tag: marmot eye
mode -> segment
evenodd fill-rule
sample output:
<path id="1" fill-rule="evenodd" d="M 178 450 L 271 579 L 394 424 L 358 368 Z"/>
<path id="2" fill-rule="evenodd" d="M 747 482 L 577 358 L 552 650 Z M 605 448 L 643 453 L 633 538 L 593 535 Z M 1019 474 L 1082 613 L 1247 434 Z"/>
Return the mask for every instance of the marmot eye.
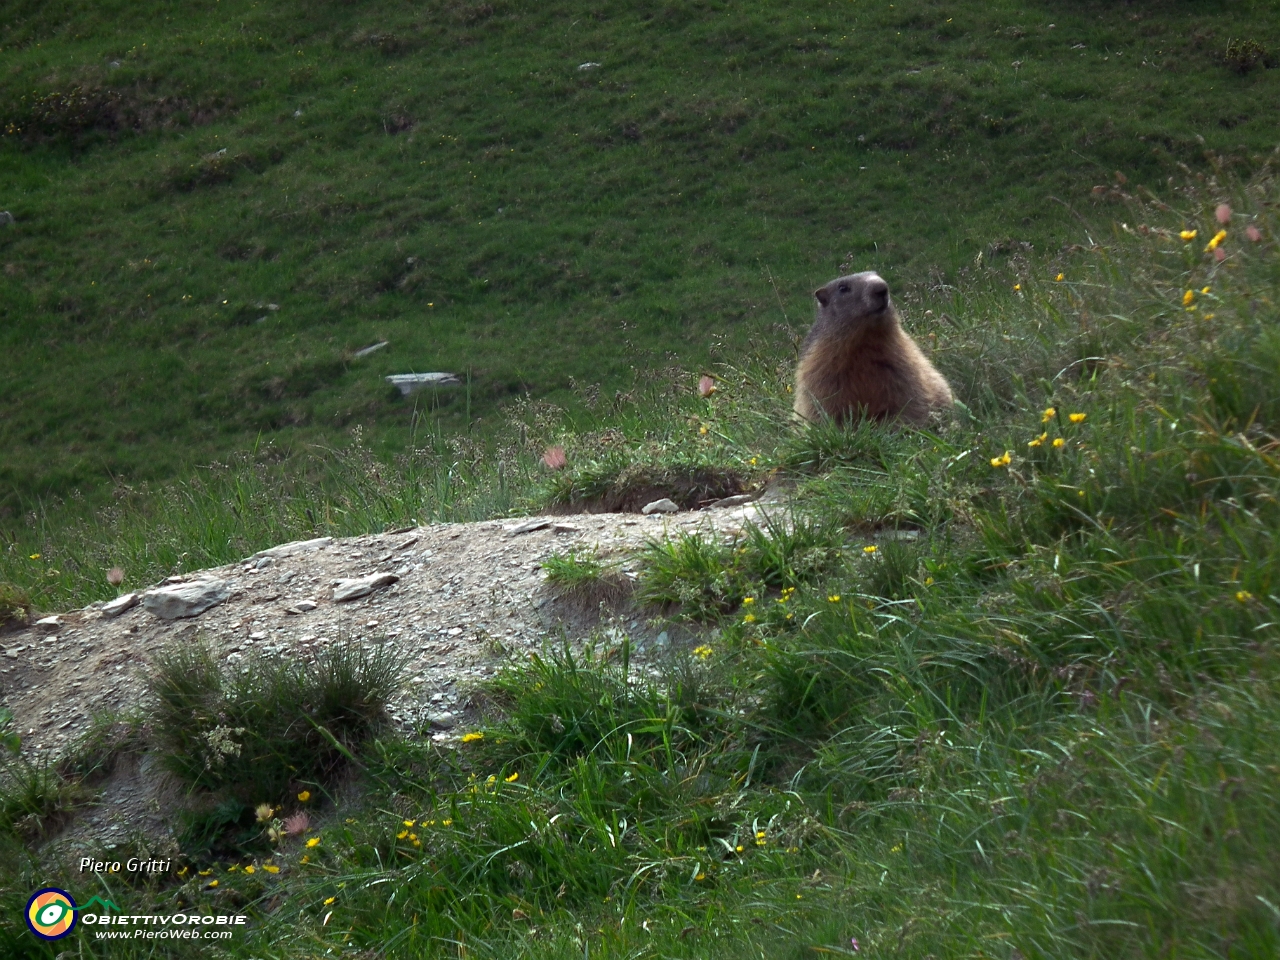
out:
<path id="1" fill-rule="evenodd" d="M 848 293 L 850 288 L 848 284 L 840 284 L 838 288 L 839 292 L 844 293 Z"/>

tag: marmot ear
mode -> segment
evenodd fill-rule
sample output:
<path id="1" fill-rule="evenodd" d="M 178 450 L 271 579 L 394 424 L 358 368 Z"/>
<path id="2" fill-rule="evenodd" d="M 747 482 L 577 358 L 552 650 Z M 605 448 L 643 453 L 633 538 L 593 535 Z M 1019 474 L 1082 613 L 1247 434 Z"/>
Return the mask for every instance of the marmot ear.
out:
<path id="1" fill-rule="evenodd" d="M 830 294 L 826 286 L 824 286 L 814 291 L 814 295 L 822 307 L 827 306 L 830 300 Z"/>

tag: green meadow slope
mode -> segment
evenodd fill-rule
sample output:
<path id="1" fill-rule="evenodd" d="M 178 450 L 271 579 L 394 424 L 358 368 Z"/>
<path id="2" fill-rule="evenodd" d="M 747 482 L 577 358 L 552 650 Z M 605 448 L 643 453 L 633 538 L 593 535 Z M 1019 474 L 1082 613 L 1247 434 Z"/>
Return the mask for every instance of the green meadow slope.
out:
<path id="1" fill-rule="evenodd" d="M 754 358 L 714 367 L 713 391 L 698 390 L 698 371 L 661 372 L 617 399 L 585 395 L 572 417 L 538 404 L 512 410 L 480 446 L 439 442 L 389 464 L 355 444 L 322 459 L 319 483 L 259 451 L 71 523 L 51 514 L 0 552 L 0 627 L 27 601 L 48 612 L 138 589 L 168 574 L 237 560 L 283 540 L 630 500 L 656 488 L 692 503 L 717 486 L 781 484 L 788 502 L 734 538 L 693 528 L 622 558 L 570 538 L 541 562 L 548 590 L 621 605 L 609 633 L 572 649 L 551 638 L 533 657 L 514 646 L 506 668 L 480 684 L 450 746 L 433 741 L 436 726 L 388 729 L 381 707 L 401 685 L 427 693 L 370 621 L 357 641 L 298 656 L 241 644 L 251 623 L 184 629 L 146 665 L 152 696 L 94 721 L 48 766 L 12 752 L 28 734 L 0 709 L 0 956 L 17 960 L 185 958 L 419 960 L 810 960 L 816 956 L 925 960 L 1275 960 L 1280 947 L 1280 503 L 1280 156 L 1248 179 L 1191 175 L 1153 200 L 1122 199 L 1094 245 L 1064 254 L 1055 272 L 988 268 L 936 302 L 937 356 L 971 411 L 918 432 L 871 423 L 794 425 L 787 420 L 791 364 L 765 341 Z M 48 885 L 113 902 L 123 914 L 247 914 L 231 941 L 105 940 L 87 923 L 63 942 L 39 943 L 18 919 L 33 891 Z M 114 831 L 102 857 L 173 857 L 161 876 L 80 873 L 60 855 L 69 817 L 110 818 L 112 772 L 166 769 L 183 787 L 160 794 L 172 838 Z M 0 690 L 79 668 L 105 649 L 122 670 L 136 654 L 85 626 L 54 639 L 7 633 Z M 637 651 L 620 631 L 637 619 L 696 630 L 697 640 Z M 494 595 L 511 596 L 506 563 L 492 570 Z M 442 626 L 441 612 L 414 604 L 422 626 Z M 541 463 L 547 446 L 564 449 L 559 471 Z M 429 562 L 448 576 L 460 563 L 440 552 Z M 353 624 L 383 607 L 354 607 Z"/>
<path id="2" fill-rule="evenodd" d="M 472 3 L 12 0 L 0 13 L 0 203 L 17 221 L 0 230 L 0 502 L 10 516 L 33 497 L 171 475 L 271 436 L 287 443 L 333 440 L 354 427 L 394 449 L 406 444 L 415 414 L 436 404 L 445 431 L 490 421 L 503 400 L 524 393 L 565 400 L 574 381 L 616 389 L 635 367 L 704 363 L 714 343 L 730 352 L 762 335 L 780 351 L 809 315 L 808 290 L 844 266 L 880 269 L 904 296 L 952 279 L 981 253 L 989 259 L 1081 241 L 1097 184 L 1162 183 L 1180 161 L 1201 170 L 1206 147 L 1246 165 L 1275 146 L 1280 75 L 1264 52 L 1280 50 L 1280 31 L 1271 2 L 1042 3 L 910 0 L 894 3 Z M 470 387 L 406 403 L 381 379 L 389 373 L 446 369 L 469 375 Z M 384 339 L 389 347 L 358 361 L 353 351 Z"/>

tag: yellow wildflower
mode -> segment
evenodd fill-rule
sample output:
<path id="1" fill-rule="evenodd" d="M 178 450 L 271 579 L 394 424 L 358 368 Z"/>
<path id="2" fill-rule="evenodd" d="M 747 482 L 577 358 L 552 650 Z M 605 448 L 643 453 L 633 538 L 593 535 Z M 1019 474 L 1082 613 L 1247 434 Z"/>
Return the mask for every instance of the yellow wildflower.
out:
<path id="1" fill-rule="evenodd" d="M 1194 239 L 1198 234 L 1198 230 L 1184 230 L 1179 233 L 1182 240 L 1188 242 Z"/>
<path id="2" fill-rule="evenodd" d="M 334 903 L 336 898 L 331 896 L 323 901 L 323 906 L 328 906 Z"/>
<path id="3" fill-rule="evenodd" d="M 199 871 L 199 876 L 206 877 L 212 873 L 212 869 L 208 869 Z"/>
<path id="4" fill-rule="evenodd" d="M 890 850 L 891 853 L 898 853 L 902 852 L 903 848 L 903 844 L 900 842 L 893 846 Z"/>
<path id="5" fill-rule="evenodd" d="M 297 798 L 299 801 L 304 803 L 309 801 L 311 797 L 311 793 L 307 790 L 303 790 L 297 794 Z"/>
<path id="6" fill-rule="evenodd" d="M 737 845 L 735 849 L 737 850 L 735 851 L 740 853 L 744 851 L 744 849 L 745 849 L 743 845 Z"/>
<path id="7" fill-rule="evenodd" d="M 1064 273 L 1058 273 L 1055 278 L 1055 282 L 1062 282 L 1064 279 Z"/>
<path id="8" fill-rule="evenodd" d="M 184 866 L 177 871 L 177 875 L 181 877 L 187 873 L 189 868 L 186 866 Z"/>
<path id="9" fill-rule="evenodd" d="M 505 778 L 505 782 L 511 783 L 517 781 L 519 776 L 518 772 L 513 772 L 511 775 Z"/>
<path id="10" fill-rule="evenodd" d="M 402 840 L 406 838 L 408 834 L 408 830 L 403 830 L 396 834 L 396 839 Z"/>
<path id="11" fill-rule="evenodd" d="M 216 888 L 219 884 L 219 880 L 215 879 L 211 881 L 206 885 L 210 888 Z"/>
<path id="12" fill-rule="evenodd" d="M 828 601 L 832 603 L 836 603 L 840 601 L 841 597 L 839 594 L 833 594 L 828 596 Z"/>
<path id="13" fill-rule="evenodd" d="M 1088 414 L 1082 413 L 1073 413 L 1069 414 L 1069 419 L 1071 423 L 1082 423 L 1086 418 Z"/>
<path id="14" fill-rule="evenodd" d="M 1194 301 L 1195 292 L 1189 289 L 1184 292 L 1182 299 L 1183 306 L 1189 305 Z"/>
<path id="15" fill-rule="evenodd" d="M 421 843 L 417 838 L 412 839 L 412 845 L 416 848 L 421 848 Z"/>
<path id="16" fill-rule="evenodd" d="M 1065 446 L 1066 441 L 1060 437 L 1053 440 L 1052 445 L 1055 449 L 1059 449 Z"/>
<path id="17" fill-rule="evenodd" d="M 451 818 L 449 819 L 445 819 L 441 821 L 442 826 L 451 826 L 453 822 Z"/>
<path id="18" fill-rule="evenodd" d="M 483 732 L 474 731 L 466 734 L 462 737 L 462 742 L 467 743 L 482 740 L 484 736 Z"/>
<path id="19" fill-rule="evenodd" d="M 695 877 L 695 881 L 701 881 L 705 879 L 706 875 L 704 872 L 699 872 Z"/>
<path id="20" fill-rule="evenodd" d="M 1047 422 L 1055 416 L 1057 411 L 1055 407 L 1050 406 L 1043 411 L 1042 418 L 1042 423 Z"/>
<path id="21" fill-rule="evenodd" d="M 418 840 L 417 834 L 413 833 L 408 834 L 408 839 L 416 843 Z"/>
<path id="22" fill-rule="evenodd" d="M 305 864 L 310 862 L 310 857 L 307 855 L 303 855 L 301 859 L 300 858 L 300 863 Z"/>
<path id="23" fill-rule="evenodd" d="M 251 864 L 244 867 L 244 872 L 251 875 L 256 872 L 256 868 Z"/>
<path id="24" fill-rule="evenodd" d="M 1211 290 L 1211 286 L 1206 286 L 1201 289 L 1201 294 L 1209 294 Z"/>
<path id="25" fill-rule="evenodd" d="M 1019 283 L 1014 285 L 1014 291 L 1017 292 L 1021 290 L 1021 284 Z"/>
<path id="26" fill-rule="evenodd" d="M 704 424 L 699 427 L 699 435 L 706 435 L 709 431 L 708 426 Z"/>
<path id="27" fill-rule="evenodd" d="M 29 556 L 29 559 L 33 560 L 37 560 L 41 559 L 41 553 L 34 553 Z"/>
<path id="28" fill-rule="evenodd" d="M 749 461 L 750 465 L 755 466 L 758 462 L 756 457 L 751 457 Z"/>
<path id="29" fill-rule="evenodd" d="M 742 603 L 744 606 L 752 604 L 755 602 L 755 598 L 749 596 L 743 598 Z"/>
<path id="30" fill-rule="evenodd" d="M 927 586 L 931 586 L 935 582 L 933 577 L 930 576 L 925 578 L 924 585 Z"/>
<path id="31" fill-rule="evenodd" d="M 863 548 L 863 552 L 868 555 L 873 554 L 877 552 L 877 545 L 868 545 Z"/>
<path id="32" fill-rule="evenodd" d="M 1227 236 L 1227 230 L 1219 230 L 1205 247 L 1205 251 L 1208 252 L 1215 250 Z"/>
<path id="33" fill-rule="evenodd" d="M 705 659 L 711 656 L 714 650 L 709 646 L 704 644 L 696 647 L 693 651 L 694 655 L 699 657 Z"/>
<path id="34" fill-rule="evenodd" d="M 227 868 L 227 872 L 236 872 L 239 868 L 239 864 L 233 864 Z"/>
<path id="35" fill-rule="evenodd" d="M 1249 591 L 1241 590 L 1235 594 L 1237 601 L 1244 603 L 1253 599 L 1253 595 Z"/>
<path id="36" fill-rule="evenodd" d="M 405 827 L 412 827 L 416 825 L 416 819 L 407 819 L 402 821 L 402 822 Z"/>
<path id="37" fill-rule="evenodd" d="M 281 868 L 277 865 L 271 864 L 264 864 L 263 867 L 264 870 L 273 875 L 278 874 Z"/>
<path id="38" fill-rule="evenodd" d="M 1006 466 L 1011 463 L 1011 451 L 1007 451 L 1000 456 L 991 458 L 990 461 L 991 466 L 997 468 Z"/>
<path id="39" fill-rule="evenodd" d="M 319 845 L 321 841 L 319 837 L 314 837 L 306 840 L 306 847 L 310 849 L 315 847 Z"/>
<path id="40" fill-rule="evenodd" d="M 1047 438 L 1047 432 L 1043 432 L 1039 436 L 1027 442 L 1027 447 L 1040 447 Z"/>
<path id="41" fill-rule="evenodd" d="M 756 621 L 754 614 L 749 613 L 744 616 L 743 621 L 745 623 L 752 623 Z"/>

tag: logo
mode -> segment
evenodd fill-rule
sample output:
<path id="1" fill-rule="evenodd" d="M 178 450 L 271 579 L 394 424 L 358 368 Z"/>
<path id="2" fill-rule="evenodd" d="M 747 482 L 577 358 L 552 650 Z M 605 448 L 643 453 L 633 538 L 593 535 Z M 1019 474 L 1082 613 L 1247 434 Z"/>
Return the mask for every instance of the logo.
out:
<path id="1" fill-rule="evenodd" d="M 41 939 L 50 941 L 60 939 L 68 935 L 76 926 L 76 904 L 68 893 L 58 888 L 44 888 L 35 892 L 28 902 L 26 913 L 26 921 L 32 932 Z"/>

